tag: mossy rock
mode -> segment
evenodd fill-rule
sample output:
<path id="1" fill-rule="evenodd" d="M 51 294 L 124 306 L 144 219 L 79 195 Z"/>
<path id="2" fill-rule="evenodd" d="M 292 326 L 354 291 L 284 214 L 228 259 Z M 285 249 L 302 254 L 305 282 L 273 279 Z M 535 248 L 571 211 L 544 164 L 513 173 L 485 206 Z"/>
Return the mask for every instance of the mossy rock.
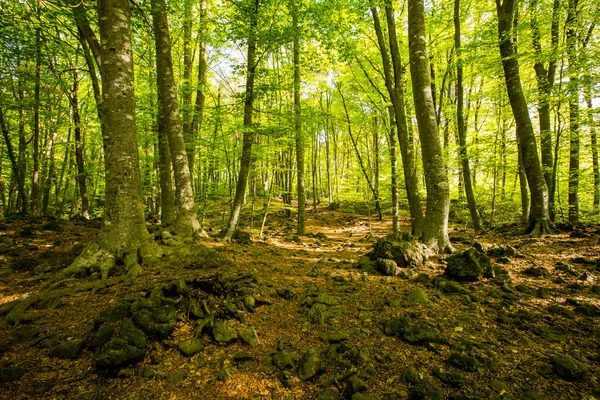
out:
<path id="1" fill-rule="evenodd" d="M 406 298 L 407 303 L 411 304 L 412 305 L 427 304 L 431 304 L 431 301 L 428 296 L 427 293 L 422 290 L 418 289 L 413 289 L 415 290 L 411 290 L 407 295 Z"/>
<path id="2" fill-rule="evenodd" d="M 311 347 L 303 356 L 299 362 L 298 370 L 298 374 L 299 378 L 305 381 L 310 379 L 314 377 L 324 370 L 324 366 L 323 357 L 321 352 Z"/>
<path id="3" fill-rule="evenodd" d="M 404 317 L 393 317 L 384 321 L 383 328 L 385 335 L 390 336 L 397 336 L 401 335 L 404 331 L 408 323 L 407 319 Z"/>
<path id="4" fill-rule="evenodd" d="M 410 400 L 443 400 L 444 397 L 442 389 L 436 385 L 429 379 L 421 379 L 415 386 L 411 391 L 409 397 Z"/>
<path id="5" fill-rule="evenodd" d="M 26 369 L 18 367 L 6 366 L 0 368 L 0 383 L 6 383 L 15 381 L 20 379 L 27 371 Z"/>
<path id="6" fill-rule="evenodd" d="M 219 321 L 214 323 L 212 330 L 213 339 L 220 345 L 225 345 L 237 339 L 238 337 L 237 333 L 233 329 L 227 325 L 223 321 Z"/>
<path id="7" fill-rule="evenodd" d="M 96 351 L 93 358 L 96 366 L 101 367 L 109 367 L 118 366 L 127 363 L 136 361 L 144 357 L 148 341 L 146 335 L 138 328 L 133 323 L 128 317 L 119 322 L 114 323 L 114 333 L 106 343 Z"/>
<path id="8" fill-rule="evenodd" d="M 398 267 L 403 268 L 417 268 L 423 266 L 429 256 L 429 249 L 424 245 L 418 242 L 407 232 L 393 233 L 377 240 L 373 250 L 368 253 L 369 258 L 374 261 L 381 259 L 386 259 L 395 261 Z"/>
<path id="9" fill-rule="evenodd" d="M 204 347 L 204 339 L 189 339 L 182 342 L 178 343 L 177 347 L 180 352 L 185 356 L 190 357 L 202 351 Z"/>
<path id="10" fill-rule="evenodd" d="M 166 304 L 159 307 L 144 309 L 144 308 L 133 311 L 131 318 L 135 325 L 151 336 L 161 339 L 168 337 L 174 330 L 176 321 L 175 306 L 168 304 Z M 135 307 L 135 302 L 132 308 L 133 310 Z"/>
<path id="11" fill-rule="evenodd" d="M 403 333 L 403 337 L 408 343 L 413 344 L 424 344 L 444 342 L 444 341 L 439 330 L 433 323 L 426 321 L 418 321 L 408 325 L 405 329 Z"/>
<path id="12" fill-rule="evenodd" d="M 553 368 L 557 375 L 562 379 L 569 381 L 580 381 L 587 377 L 588 373 L 588 367 L 583 363 L 575 359 L 568 355 L 564 354 L 558 354 L 560 355 L 555 355 L 550 358 Z"/>
<path id="13" fill-rule="evenodd" d="M 85 346 L 85 340 L 71 340 L 56 346 L 49 350 L 48 354 L 50 357 L 54 357 L 67 360 L 74 359 L 80 354 Z"/>
<path id="14" fill-rule="evenodd" d="M 202 245 L 194 245 L 192 246 L 183 246 L 189 248 L 189 250 L 186 254 L 178 255 L 179 261 L 183 263 L 184 268 L 193 270 L 202 269 L 211 269 L 222 268 L 226 269 L 230 267 L 234 267 L 234 263 L 227 257 L 218 251 Z"/>
<path id="15" fill-rule="evenodd" d="M 117 304 L 115 307 L 101 311 L 98 316 L 94 320 L 94 327 L 96 328 L 100 327 L 103 323 L 111 323 L 120 321 L 131 316 L 131 302 L 124 301 Z"/>
<path id="16" fill-rule="evenodd" d="M 295 361 L 293 357 L 286 352 L 287 351 L 282 350 L 282 351 L 275 352 L 271 358 L 271 362 L 278 368 L 282 370 L 287 369 L 292 369 L 295 365 Z"/>
<path id="17" fill-rule="evenodd" d="M 447 363 L 457 368 L 467 372 L 474 372 L 478 371 L 479 363 L 476 358 L 463 353 L 458 353 L 454 352 L 449 356 Z"/>
<path id="18" fill-rule="evenodd" d="M 470 248 L 462 252 L 446 257 L 447 265 L 444 273 L 451 279 L 461 282 L 467 282 L 478 281 L 486 272 L 492 270 L 489 257 L 484 253 L 474 248 Z"/>
<path id="19" fill-rule="evenodd" d="M 314 303 L 308 313 L 308 318 L 311 323 L 316 324 L 324 325 L 326 321 L 328 315 L 328 311 L 329 307 L 327 305 L 320 303 Z"/>

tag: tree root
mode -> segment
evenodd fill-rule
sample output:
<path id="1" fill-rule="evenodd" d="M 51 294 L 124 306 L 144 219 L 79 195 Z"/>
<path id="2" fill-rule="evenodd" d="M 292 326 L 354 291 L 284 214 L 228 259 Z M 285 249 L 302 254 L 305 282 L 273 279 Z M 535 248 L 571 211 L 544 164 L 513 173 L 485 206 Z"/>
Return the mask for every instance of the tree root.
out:
<path id="1" fill-rule="evenodd" d="M 529 224 L 526 230 L 525 229 L 525 234 L 531 237 L 538 237 L 544 235 L 542 234 L 547 234 L 552 233 L 552 225 L 548 220 L 544 219 L 533 219 Z"/>

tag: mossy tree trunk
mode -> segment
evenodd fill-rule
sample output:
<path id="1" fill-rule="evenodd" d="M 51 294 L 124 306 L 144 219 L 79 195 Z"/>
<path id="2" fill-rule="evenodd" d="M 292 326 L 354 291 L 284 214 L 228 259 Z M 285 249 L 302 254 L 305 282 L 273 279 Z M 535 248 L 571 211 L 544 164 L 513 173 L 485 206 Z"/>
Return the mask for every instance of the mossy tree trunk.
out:
<path id="1" fill-rule="evenodd" d="M 157 69 L 157 83 L 159 114 L 159 130 L 163 129 L 168 139 L 169 149 L 173 167 L 175 182 L 177 213 L 173 228 L 176 233 L 185 236 L 190 236 L 199 234 L 205 236 L 197 219 L 194 201 L 191 178 L 183 133 L 183 128 L 177 96 L 177 90 L 174 78 L 171 51 L 171 42 L 168 24 L 165 0 L 152 0 L 152 13 L 156 47 Z"/>
<path id="2" fill-rule="evenodd" d="M 449 195 L 449 187 L 442 149 L 440 141 L 435 109 L 431 91 L 427 50 L 424 4 L 424 0 L 408 0 L 409 49 L 411 77 L 413 89 L 413 95 L 420 139 L 427 194 L 426 211 L 423 227 L 423 239 L 426 245 L 440 252 L 453 252 L 448 236 L 448 219 L 450 202 Z"/>

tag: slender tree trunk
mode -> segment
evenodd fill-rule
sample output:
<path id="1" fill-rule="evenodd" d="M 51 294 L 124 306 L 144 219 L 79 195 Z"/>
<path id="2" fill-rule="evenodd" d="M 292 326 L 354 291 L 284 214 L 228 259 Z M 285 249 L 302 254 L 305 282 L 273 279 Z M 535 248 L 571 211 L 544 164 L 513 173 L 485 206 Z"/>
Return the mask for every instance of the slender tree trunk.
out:
<path id="1" fill-rule="evenodd" d="M 455 29 L 454 38 L 454 44 L 456 51 L 457 64 L 456 65 L 456 90 L 457 104 L 456 108 L 457 122 L 457 130 L 459 146 L 459 155 L 461 163 L 463 176 L 465 193 L 469 209 L 475 232 L 479 233 L 482 229 L 474 193 L 467 147 L 466 132 L 466 126 L 463 111 L 464 94 L 463 81 L 463 64 L 461 44 L 460 4 L 460 0 L 454 0 L 454 25 Z"/>
<path id="2" fill-rule="evenodd" d="M 389 121 L 389 125 L 388 140 L 390 156 L 391 172 L 391 191 L 392 213 L 392 228 L 393 232 L 399 232 L 399 215 L 398 192 L 398 177 L 397 166 L 396 143 L 396 133 L 395 114 L 393 106 L 388 107 Z"/>
<path id="3" fill-rule="evenodd" d="M 600 170 L 598 156 L 598 145 L 597 134 L 594 117 L 594 109 L 592 103 L 592 95 L 591 80 L 588 75 L 584 80 L 585 81 L 584 88 L 585 99 L 587 107 L 587 121 L 590 134 L 593 173 L 594 181 L 594 198 L 593 202 L 594 210 L 597 211 L 600 206 Z"/>
<path id="4" fill-rule="evenodd" d="M 33 168 L 31 194 L 31 212 L 32 216 L 40 216 L 40 210 L 40 156 L 40 83 L 41 61 L 41 41 L 40 28 L 37 28 L 35 34 L 35 57 L 36 61 L 35 68 L 34 110 L 33 133 Z"/>
<path id="5" fill-rule="evenodd" d="M 182 103 L 181 110 L 183 122 L 183 135 L 186 147 L 186 151 L 188 159 L 188 164 L 192 177 L 191 179 L 193 183 L 193 167 L 194 150 L 192 144 L 194 141 L 192 130 L 192 81 L 191 83 L 193 65 L 192 52 L 193 48 L 192 37 L 193 18 L 192 11 L 193 0 L 184 0 L 183 5 L 183 69 L 181 101 Z"/>
<path id="6" fill-rule="evenodd" d="M 17 163 L 19 171 L 18 178 L 19 176 L 22 182 L 18 185 L 19 193 L 17 199 L 17 207 L 23 215 L 27 215 L 29 210 L 28 204 L 27 193 L 25 188 L 26 166 L 26 155 L 28 143 L 25 130 L 25 113 L 24 109 L 25 95 L 24 91 L 22 87 L 22 83 L 19 79 L 18 87 L 19 113 L 18 131 L 19 137 L 19 141 Z"/>
<path id="7" fill-rule="evenodd" d="M 391 61 L 387 52 L 387 48 L 379 20 L 377 9 L 371 8 L 376 33 L 384 68 L 384 74 L 387 90 L 390 97 L 395 115 L 394 119 L 402 156 L 405 185 L 410 212 L 412 233 L 416 236 L 420 236 L 422 232 L 423 216 L 419 188 L 414 159 L 412 142 L 408 133 L 406 113 L 404 105 L 403 70 L 397 39 L 394 15 L 390 2 L 386 3 L 386 16 L 388 28 L 388 39 L 390 47 Z"/>
<path id="8" fill-rule="evenodd" d="M 580 151 L 579 114 L 579 73 L 577 19 L 578 17 L 578 0 L 568 0 L 568 14 L 566 24 L 566 35 L 567 45 L 569 82 L 568 86 L 569 96 L 569 139 L 570 143 L 568 201 L 568 215 L 569 223 L 576 225 L 579 221 L 579 155 Z"/>
<path id="9" fill-rule="evenodd" d="M 297 181 L 298 211 L 297 235 L 305 235 L 305 211 L 306 205 L 305 180 L 305 173 L 304 150 L 305 144 L 304 135 L 302 127 L 301 100 L 300 52 L 300 42 L 301 30 L 298 20 L 298 5 L 295 0 L 291 0 L 293 32 L 293 63 L 294 77 L 293 81 L 294 91 L 293 97 L 294 99 L 294 120 L 296 153 Z"/>
<path id="10" fill-rule="evenodd" d="M 17 183 L 18 197 L 25 193 L 24 176 L 21 175 L 21 169 L 20 169 L 17 156 L 15 154 L 10 137 L 7 124 L 4 115 L 3 110 L 0 106 L 0 125 L 7 149 L 8 156 L 11 163 L 12 174 L 15 182 Z M 25 199 L 21 197 L 21 201 L 24 201 Z"/>
<path id="11" fill-rule="evenodd" d="M 152 0 L 152 7 L 153 22 L 155 37 L 157 64 L 157 84 L 159 111 L 159 129 L 164 128 L 168 141 L 175 181 L 177 212 L 175 221 L 172 228 L 177 234 L 185 236 L 199 235 L 206 236 L 201 228 L 196 215 L 191 176 L 188 161 L 183 134 L 183 130 L 174 78 L 171 54 L 171 43 L 168 25 L 165 0 Z"/>
<path id="12" fill-rule="evenodd" d="M 541 37 L 540 30 L 537 18 L 538 12 L 538 0 L 532 0 L 532 15 L 531 22 L 533 46 L 535 51 L 536 60 L 534 66 L 538 89 L 538 110 L 541 145 L 541 159 L 544 177 L 546 184 L 549 189 L 554 186 L 552 181 L 553 159 L 553 144 L 551 124 L 550 99 L 554 84 L 558 53 L 560 0 L 553 0 L 553 6 L 551 30 L 551 50 L 549 63 L 546 70 L 544 62 L 545 57 L 542 51 Z M 554 220 L 554 197 L 552 191 L 549 195 L 549 211 L 551 220 Z"/>
<path id="13" fill-rule="evenodd" d="M 528 107 L 521 84 L 518 58 L 513 40 L 513 18 L 516 0 L 496 0 L 496 6 L 498 18 L 498 24 L 499 44 L 508 95 L 516 125 L 523 162 L 531 195 L 531 204 L 528 225 L 525 232 L 534 235 L 541 234 L 549 230 L 549 220 L 548 191 L 538 155 L 536 141 L 528 111 Z"/>
<path id="14" fill-rule="evenodd" d="M 408 0 L 409 49 L 411 77 L 413 89 L 413 95 L 421 145 L 427 193 L 426 211 L 423 229 L 423 241 L 429 246 L 441 252 L 453 252 L 448 236 L 448 218 L 450 201 L 449 196 L 449 187 L 439 135 L 434 105 L 430 89 L 430 79 L 428 70 L 424 0 Z"/>
<path id="15" fill-rule="evenodd" d="M 243 124 L 244 128 L 242 153 L 240 163 L 240 168 L 238 177 L 233 205 L 224 239 L 230 241 L 237 227 L 242 207 L 244 203 L 246 187 L 251 166 L 252 158 L 251 151 L 255 136 L 253 129 L 253 116 L 254 88 L 255 74 L 257 66 L 256 60 L 257 42 L 257 29 L 260 0 L 255 0 L 250 19 L 250 24 L 248 36 L 246 83 Z"/>
<path id="16" fill-rule="evenodd" d="M 78 90 L 79 84 L 77 71 L 73 69 L 73 88 L 71 97 L 73 122 L 75 137 L 75 148 L 77 171 L 77 180 L 81 198 L 81 217 L 87 221 L 89 218 L 89 206 L 84 159 L 84 155 L 83 142 L 79 110 L 79 105 Z"/>

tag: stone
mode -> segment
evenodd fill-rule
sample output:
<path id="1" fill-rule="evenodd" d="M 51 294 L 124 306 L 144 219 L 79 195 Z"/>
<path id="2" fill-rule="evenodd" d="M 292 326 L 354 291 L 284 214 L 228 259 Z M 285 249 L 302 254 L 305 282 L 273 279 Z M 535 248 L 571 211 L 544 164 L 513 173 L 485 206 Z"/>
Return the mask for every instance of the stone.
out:
<path id="1" fill-rule="evenodd" d="M 260 343 L 257 334 L 256 330 L 252 326 L 248 326 L 244 328 L 244 329 L 239 335 L 240 339 L 245 343 L 251 346 L 251 347 L 255 347 L 259 345 Z"/>
<path id="2" fill-rule="evenodd" d="M 177 384 L 181 382 L 187 378 L 187 372 L 184 370 L 180 370 L 166 379 L 167 383 L 172 384 Z"/>
<path id="3" fill-rule="evenodd" d="M 217 376 L 217 380 L 222 381 L 220 382 L 225 382 L 231 379 L 232 378 L 231 374 L 231 370 L 228 368 L 223 368 L 218 372 Z"/>
<path id="4" fill-rule="evenodd" d="M 94 320 L 94 327 L 97 328 L 101 325 L 108 322 L 109 323 L 120 321 L 126 318 L 130 317 L 131 302 L 119 302 L 115 307 L 101 311 L 98 316 Z"/>
<path id="5" fill-rule="evenodd" d="M 361 392 L 366 392 L 368 389 L 368 385 L 362 380 L 355 375 L 352 375 L 348 380 L 348 390 L 350 394 Z"/>
<path id="6" fill-rule="evenodd" d="M 90 346 L 94 348 L 98 348 L 101 347 L 111 339 L 115 332 L 114 327 L 108 323 L 105 323 L 98 328 L 91 341 Z"/>
<path id="7" fill-rule="evenodd" d="M 483 276 L 484 272 L 491 269 L 491 264 L 488 256 L 474 248 L 470 248 L 462 252 L 446 257 L 447 265 L 444 273 L 451 279 L 462 282 L 478 281 Z"/>
<path id="8" fill-rule="evenodd" d="M 410 392 L 409 400 L 443 400 L 444 397 L 442 389 L 436 385 L 428 379 L 421 379 Z"/>
<path id="9" fill-rule="evenodd" d="M 125 378 L 134 376 L 135 372 L 133 369 L 129 368 L 120 369 L 117 375 L 118 377 Z"/>
<path id="10" fill-rule="evenodd" d="M 200 339 L 192 338 L 194 339 L 189 339 L 179 343 L 177 345 L 178 350 L 185 356 L 190 357 L 202 351 L 204 347 L 204 340 Z"/>
<path id="11" fill-rule="evenodd" d="M 305 381 L 310 379 L 314 377 L 321 372 L 324 368 L 323 364 L 323 360 L 321 352 L 313 348 L 311 348 L 304 354 L 299 363 L 298 371 L 298 375 L 301 379 Z"/>
<path id="12" fill-rule="evenodd" d="M 341 398 L 339 393 L 334 390 L 330 388 L 328 388 L 321 392 L 317 398 L 317 400 L 338 400 Z"/>
<path id="13" fill-rule="evenodd" d="M 596 280 L 596 276 L 591 273 L 586 271 L 582 275 L 578 277 L 578 280 L 581 281 L 593 284 Z"/>
<path id="14" fill-rule="evenodd" d="M 411 367 L 407 367 L 402 373 L 401 377 L 403 381 L 407 384 L 416 385 L 421 379 L 421 378 L 417 372 Z"/>
<path id="15" fill-rule="evenodd" d="M 463 353 L 459 353 L 453 352 L 448 359 L 448 364 L 467 372 L 477 372 L 479 363 L 475 358 Z"/>
<path id="16" fill-rule="evenodd" d="M 406 299 L 408 303 L 413 305 L 424 304 L 431 304 L 431 300 L 430 302 L 428 295 L 423 290 L 417 289 L 413 289 L 415 290 L 412 290 L 407 294 Z"/>
<path id="17" fill-rule="evenodd" d="M 463 287 L 460 283 L 453 281 L 447 281 L 442 284 L 441 289 L 443 293 L 452 294 L 469 294 L 468 290 Z"/>
<path id="18" fill-rule="evenodd" d="M 429 249 L 424 245 L 418 242 L 407 232 L 397 232 L 386 236 L 377 240 L 372 251 L 368 255 L 371 260 L 386 259 L 395 261 L 398 267 L 403 268 L 418 268 L 424 265 L 430 255 Z"/>
<path id="19" fill-rule="evenodd" d="M 153 379 L 156 375 L 156 371 L 152 368 L 146 368 L 142 373 L 142 377 L 148 379 Z"/>
<path id="20" fill-rule="evenodd" d="M 566 354 L 559 354 L 549 357 L 554 370 L 559 377 L 567 381 L 580 381 L 587 377 L 588 373 L 588 366 Z"/>
<path id="21" fill-rule="evenodd" d="M 174 306 L 170 304 L 160 305 L 161 299 L 153 299 L 152 295 L 150 300 L 142 299 L 133 303 L 131 308 L 132 312 L 131 318 L 135 325 L 149 335 L 161 339 L 168 337 L 175 330 L 176 316 L 176 311 Z"/>
<path id="22" fill-rule="evenodd" d="M 395 276 L 399 274 L 400 274 L 400 270 L 397 265 L 396 261 L 389 259 L 385 259 L 381 258 L 376 260 L 376 267 L 378 271 L 385 275 L 391 276 Z"/>
<path id="23" fill-rule="evenodd" d="M 443 341 L 438 328 L 432 323 L 427 321 L 420 320 L 416 322 L 411 324 L 410 324 L 405 328 L 402 336 L 408 343 L 415 344 L 428 344 L 434 342 L 438 342 Z"/>
<path id="24" fill-rule="evenodd" d="M 0 367 L 0 383 L 5 383 L 12 382 L 18 380 L 28 371 L 23 368 L 9 366 Z"/>
<path id="25" fill-rule="evenodd" d="M 348 340 L 350 336 L 346 333 L 341 331 L 331 333 L 328 337 L 327 340 L 332 343 L 337 343 Z"/>
<path id="26" fill-rule="evenodd" d="M 377 397 L 373 395 L 366 393 L 358 392 L 360 393 L 354 393 L 351 398 L 351 400 L 377 400 Z"/>
<path id="27" fill-rule="evenodd" d="M 223 321 L 219 321 L 214 323 L 212 330 L 213 338 L 217 343 L 221 345 L 225 345 L 237 339 L 238 337 L 237 333 L 230 327 L 226 325 Z"/>
<path id="28" fill-rule="evenodd" d="M 327 317 L 328 306 L 324 304 L 320 303 L 313 304 L 308 313 L 308 318 L 311 323 L 316 324 L 324 325 L 326 321 Z"/>
<path id="29" fill-rule="evenodd" d="M 85 340 L 71 340 L 64 343 L 58 345 L 49 350 L 48 354 L 50 357 L 54 357 L 67 360 L 68 359 L 75 359 L 81 352 L 85 346 Z"/>
<path id="30" fill-rule="evenodd" d="M 293 357 L 283 350 L 275 353 L 271 358 L 274 365 L 278 368 L 282 370 L 290 368 L 294 368 L 295 364 Z"/>
<path id="31" fill-rule="evenodd" d="M 39 330 L 34 327 L 30 326 L 25 326 L 23 327 L 15 328 L 12 332 L 11 337 L 17 342 L 25 343 L 31 341 L 39 335 Z"/>
<path id="32" fill-rule="evenodd" d="M 330 306 L 334 306 L 339 304 L 339 302 L 336 298 L 323 294 L 319 294 L 315 299 L 314 297 L 313 303 L 326 304 L 324 305 Z"/>
<path id="33" fill-rule="evenodd" d="M 114 327 L 114 333 L 110 339 L 95 352 L 93 358 L 97 367 L 107 367 L 116 366 L 142 359 L 146 353 L 147 339 L 145 335 L 140 329 L 136 327 L 130 319 L 126 318 L 116 323 Z"/>
<path id="34" fill-rule="evenodd" d="M 432 375 L 439 379 L 442 382 L 448 385 L 455 387 L 459 387 L 465 385 L 468 381 L 468 377 L 464 373 L 449 371 L 444 371 L 439 368 L 435 368 L 432 373 Z"/>

